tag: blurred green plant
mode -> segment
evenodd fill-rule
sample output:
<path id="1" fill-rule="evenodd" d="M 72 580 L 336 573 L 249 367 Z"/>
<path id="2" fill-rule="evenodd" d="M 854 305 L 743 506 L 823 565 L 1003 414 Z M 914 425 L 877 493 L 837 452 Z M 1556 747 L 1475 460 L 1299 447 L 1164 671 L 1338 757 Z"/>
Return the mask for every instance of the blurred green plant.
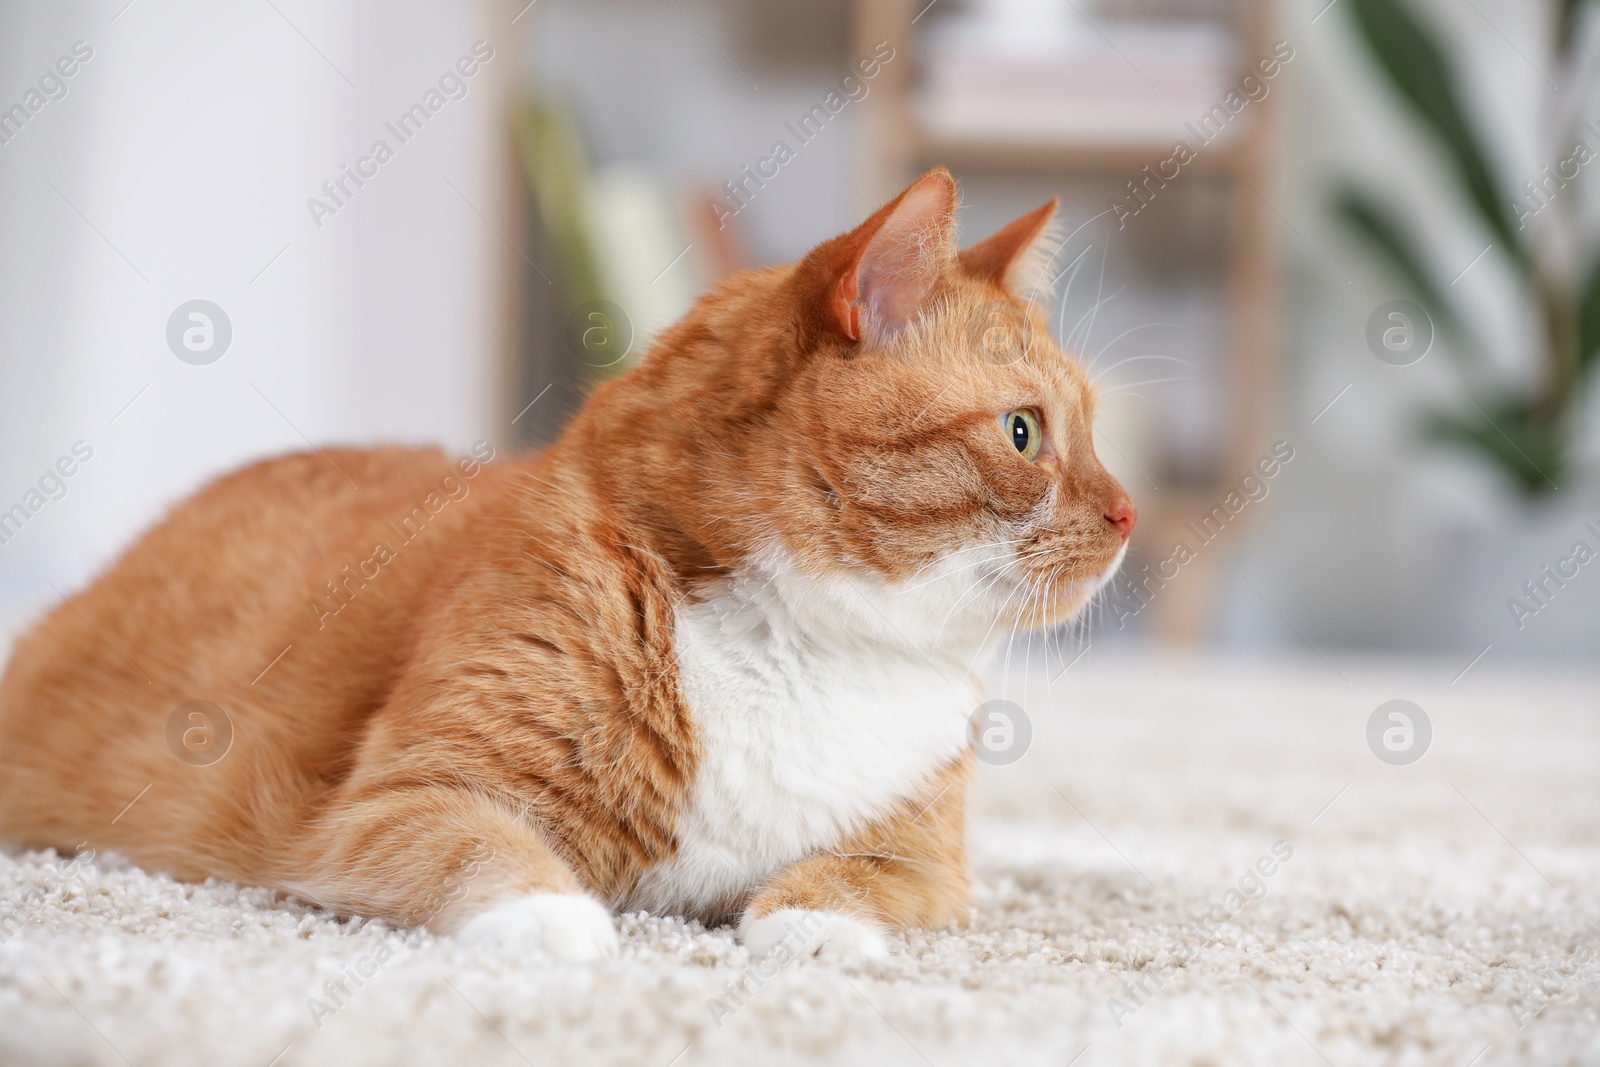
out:
<path id="1" fill-rule="evenodd" d="M 1348 187 L 1338 196 L 1338 212 L 1394 269 L 1454 345 L 1448 348 L 1461 357 L 1469 411 L 1438 409 L 1428 412 L 1422 428 L 1430 439 L 1466 450 L 1495 465 L 1531 498 L 1553 493 L 1570 469 L 1575 420 L 1587 385 L 1600 361 L 1600 248 L 1580 246 L 1579 256 L 1563 255 L 1551 240 L 1538 241 L 1493 167 L 1458 95 L 1458 77 L 1449 57 L 1404 0 L 1352 0 L 1346 5 L 1360 39 L 1399 96 L 1434 137 L 1463 194 L 1493 239 L 1493 248 L 1522 279 L 1542 329 L 1533 385 L 1512 385 L 1489 371 L 1484 355 L 1489 346 L 1468 324 L 1446 288 L 1438 286 L 1414 237 L 1389 208 L 1369 193 Z M 1577 23 L 1592 0 L 1555 0 L 1554 81 L 1566 85 L 1576 76 Z M 1540 225 L 1568 239 L 1578 232 L 1573 216 L 1577 197 L 1556 195 L 1542 208 L 1558 215 Z M 1561 112 L 1560 93 L 1551 93 L 1546 107 L 1552 118 Z"/>

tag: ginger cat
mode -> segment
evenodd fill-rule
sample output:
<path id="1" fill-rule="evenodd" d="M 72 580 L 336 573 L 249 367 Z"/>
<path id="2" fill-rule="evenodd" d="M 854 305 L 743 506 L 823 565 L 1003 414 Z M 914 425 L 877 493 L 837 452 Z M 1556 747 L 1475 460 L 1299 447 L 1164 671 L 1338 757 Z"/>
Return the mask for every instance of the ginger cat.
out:
<path id="1" fill-rule="evenodd" d="M 1051 341 L 1043 311 L 1052 202 L 959 254 L 954 246 L 955 182 L 942 167 L 925 175 L 855 230 L 823 243 L 794 265 L 738 275 L 704 298 L 627 374 L 598 388 L 557 442 L 543 452 L 492 463 L 488 447 L 454 463 L 433 449 L 331 449 L 261 462 L 213 483 L 146 534 L 100 579 L 49 614 L 17 646 L 0 690 L 0 838 L 30 846 L 110 850 L 183 879 L 221 878 L 276 888 L 325 907 L 575 961 L 615 952 L 614 911 L 640 909 L 737 922 L 748 948 L 883 954 L 887 928 L 965 923 L 969 908 L 962 824 L 976 660 L 1016 627 L 1050 626 L 1070 618 L 1120 564 L 1136 510 L 1092 449 L 1093 390 L 1083 372 Z"/>

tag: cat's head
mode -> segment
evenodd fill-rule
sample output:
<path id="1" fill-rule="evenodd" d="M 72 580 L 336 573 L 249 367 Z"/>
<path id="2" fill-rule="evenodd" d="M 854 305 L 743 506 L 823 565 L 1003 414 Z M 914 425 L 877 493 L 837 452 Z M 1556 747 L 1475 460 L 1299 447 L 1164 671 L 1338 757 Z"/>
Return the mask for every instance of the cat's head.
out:
<path id="1" fill-rule="evenodd" d="M 924 176 L 853 231 L 823 243 L 790 268 L 735 278 L 667 336 L 641 369 L 676 396 L 674 419 L 691 423 L 701 526 L 720 563 L 735 553 L 824 614 L 882 616 L 885 626 L 922 637 L 930 621 L 941 631 L 1052 625 L 1070 618 L 1119 565 L 1137 513 L 1127 493 L 1096 457 L 1092 428 L 1096 396 L 1086 373 L 1052 340 L 1047 323 L 1055 200 L 959 253 L 955 243 L 956 185 L 941 167 Z"/>

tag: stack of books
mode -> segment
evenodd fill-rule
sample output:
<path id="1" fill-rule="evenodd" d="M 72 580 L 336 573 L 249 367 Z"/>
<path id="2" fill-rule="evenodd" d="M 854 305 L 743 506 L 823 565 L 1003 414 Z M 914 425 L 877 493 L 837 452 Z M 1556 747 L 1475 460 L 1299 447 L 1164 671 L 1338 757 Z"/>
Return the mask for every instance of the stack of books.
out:
<path id="1" fill-rule="evenodd" d="M 923 135 L 935 142 L 1045 147 L 1123 149 L 1170 147 L 1179 138 L 1194 139 L 1184 126 L 1219 105 L 1234 87 L 1240 68 L 1236 38 L 1222 25 L 1201 21 L 1129 21 L 1085 16 L 1070 5 L 1049 0 L 979 4 L 973 9 L 930 22 L 919 50 L 924 59 L 921 86 L 911 105 Z"/>

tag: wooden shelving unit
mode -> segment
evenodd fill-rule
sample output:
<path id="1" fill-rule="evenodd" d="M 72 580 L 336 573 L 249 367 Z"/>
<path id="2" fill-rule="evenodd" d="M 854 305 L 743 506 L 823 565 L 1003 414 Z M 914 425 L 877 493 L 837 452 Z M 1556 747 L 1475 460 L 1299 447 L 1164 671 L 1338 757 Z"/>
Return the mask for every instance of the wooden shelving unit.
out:
<path id="1" fill-rule="evenodd" d="M 1226 438 L 1209 479 L 1152 494 L 1140 492 L 1141 525 L 1135 536 L 1151 559 L 1165 556 L 1181 536 L 1184 523 L 1209 511 L 1270 447 L 1279 418 L 1281 271 L 1275 251 L 1273 159 L 1279 90 L 1275 89 L 1251 112 L 1248 123 L 1204 150 L 1186 167 L 1225 183 L 1228 243 L 1221 253 L 1226 309 Z M 854 0 L 851 54 L 868 55 L 877 41 L 889 41 L 898 59 L 884 66 L 875 86 L 876 106 L 862 109 L 854 184 L 868 197 L 886 200 L 928 166 L 976 167 L 1105 179 L 1113 190 L 1171 151 L 1176 137 L 1106 141 L 996 135 L 977 130 L 957 138 L 927 129 L 917 119 L 913 101 L 918 83 L 917 24 L 922 17 L 937 17 L 925 0 Z M 1218 576 L 1239 536 L 1231 534 L 1205 549 L 1151 605 L 1153 629 L 1167 640 L 1190 641 L 1200 637 L 1212 612 Z M 1271 0 L 1237 0 L 1231 21 L 1240 60 L 1237 82 L 1251 63 L 1270 53 L 1273 41 Z M 1254 514 L 1247 508 L 1238 519 L 1250 523 Z"/>

